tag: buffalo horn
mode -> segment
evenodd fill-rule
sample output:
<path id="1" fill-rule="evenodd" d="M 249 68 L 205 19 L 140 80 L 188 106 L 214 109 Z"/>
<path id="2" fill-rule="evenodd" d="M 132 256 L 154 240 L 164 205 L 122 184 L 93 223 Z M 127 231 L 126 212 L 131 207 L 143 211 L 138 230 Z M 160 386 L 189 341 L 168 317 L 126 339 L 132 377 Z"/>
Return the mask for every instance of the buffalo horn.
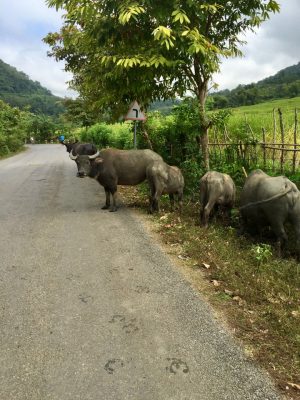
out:
<path id="1" fill-rule="evenodd" d="M 73 153 L 73 149 L 69 154 L 70 159 L 72 160 L 76 160 L 78 156 L 79 155 L 74 156 Z"/>
<path id="2" fill-rule="evenodd" d="M 97 151 L 94 155 L 89 155 L 89 157 L 88 155 L 89 159 L 94 159 L 98 157 L 99 153 L 99 151 Z"/>

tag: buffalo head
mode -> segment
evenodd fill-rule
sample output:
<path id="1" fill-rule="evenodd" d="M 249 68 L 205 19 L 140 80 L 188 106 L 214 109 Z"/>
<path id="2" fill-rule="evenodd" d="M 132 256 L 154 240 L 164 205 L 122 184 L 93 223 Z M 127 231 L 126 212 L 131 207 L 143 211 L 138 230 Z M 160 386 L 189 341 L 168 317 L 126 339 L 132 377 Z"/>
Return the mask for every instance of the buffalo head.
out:
<path id="1" fill-rule="evenodd" d="M 74 155 L 72 150 L 69 155 L 70 159 L 75 161 L 77 165 L 78 170 L 77 177 L 81 177 L 82 178 L 86 176 L 91 176 L 92 169 L 94 162 L 99 155 L 99 151 L 92 155 Z"/>

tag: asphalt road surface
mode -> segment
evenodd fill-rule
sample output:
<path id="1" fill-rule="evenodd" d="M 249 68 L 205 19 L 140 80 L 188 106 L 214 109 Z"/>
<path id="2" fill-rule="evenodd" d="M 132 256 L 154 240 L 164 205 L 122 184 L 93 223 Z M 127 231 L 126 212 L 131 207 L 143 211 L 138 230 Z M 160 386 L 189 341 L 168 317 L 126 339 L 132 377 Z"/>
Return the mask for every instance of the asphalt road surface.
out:
<path id="1" fill-rule="evenodd" d="M 62 145 L 33 145 L 25 152 L 0 162 L 0 363 L 0 400 L 7 400 L 195 400 L 275 400 L 280 398 L 267 375 L 246 358 L 234 340 L 213 316 L 209 307 L 186 281 L 178 270 L 147 234 L 138 219 L 124 206 L 114 214 L 100 208 L 104 203 L 104 190 L 95 180 L 76 178 L 76 164 L 70 160 Z"/>

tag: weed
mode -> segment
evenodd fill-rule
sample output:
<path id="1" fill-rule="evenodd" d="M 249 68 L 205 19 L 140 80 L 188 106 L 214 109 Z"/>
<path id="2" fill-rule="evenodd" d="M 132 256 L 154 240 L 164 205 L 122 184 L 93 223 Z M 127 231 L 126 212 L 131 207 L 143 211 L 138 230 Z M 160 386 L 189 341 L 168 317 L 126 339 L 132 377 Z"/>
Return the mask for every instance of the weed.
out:
<path id="1" fill-rule="evenodd" d="M 254 256 L 258 264 L 259 265 L 260 265 L 264 262 L 268 261 L 272 255 L 273 255 L 271 246 L 268 244 L 257 244 L 252 246 L 250 251 Z"/>

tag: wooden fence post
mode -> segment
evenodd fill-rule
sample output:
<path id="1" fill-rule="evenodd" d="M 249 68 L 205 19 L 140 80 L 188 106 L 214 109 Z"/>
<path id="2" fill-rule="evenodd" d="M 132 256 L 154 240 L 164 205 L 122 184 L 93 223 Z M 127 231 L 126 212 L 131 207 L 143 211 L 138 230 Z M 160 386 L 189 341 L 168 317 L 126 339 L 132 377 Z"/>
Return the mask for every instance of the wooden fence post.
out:
<path id="1" fill-rule="evenodd" d="M 281 143 L 282 147 L 281 152 L 281 156 L 280 160 L 281 166 L 281 173 L 283 172 L 284 158 L 284 152 L 285 142 L 284 131 L 283 120 L 281 108 L 278 108 L 279 118 L 280 125 L 281 137 Z"/>
<path id="2" fill-rule="evenodd" d="M 265 148 L 266 144 L 266 137 L 265 128 L 262 128 L 262 132 L 263 144 L 262 143 L 263 150 L 263 160 L 264 170 L 266 167 L 266 146 Z"/>
<path id="3" fill-rule="evenodd" d="M 295 118 L 294 135 L 294 144 L 293 161 L 293 172 L 294 174 L 296 170 L 297 154 L 297 137 L 298 119 L 297 108 L 295 108 Z"/>
<path id="4" fill-rule="evenodd" d="M 273 143 L 276 143 L 276 121 L 275 108 L 273 108 Z M 273 149 L 272 158 L 272 169 L 274 172 L 275 166 L 275 148 Z"/>

